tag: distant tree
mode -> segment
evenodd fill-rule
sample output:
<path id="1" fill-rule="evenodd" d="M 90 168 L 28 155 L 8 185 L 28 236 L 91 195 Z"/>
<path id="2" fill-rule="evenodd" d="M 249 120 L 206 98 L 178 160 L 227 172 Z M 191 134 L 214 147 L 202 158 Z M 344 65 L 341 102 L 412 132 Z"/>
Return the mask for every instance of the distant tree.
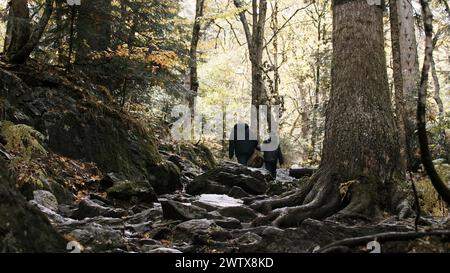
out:
<path id="1" fill-rule="evenodd" d="M 267 104 L 268 100 L 267 92 L 263 78 L 263 56 L 265 45 L 265 28 L 267 12 L 267 0 L 252 0 L 251 19 L 253 20 L 249 24 L 246 14 L 248 12 L 241 0 L 234 0 L 235 7 L 242 10 L 239 13 L 239 18 L 243 26 L 249 51 L 249 58 L 251 63 L 252 85 L 252 105 L 256 107 L 257 112 L 255 117 L 251 119 L 258 124 L 251 124 L 254 130 L 259 131 L 260 127 L 259 106 Z"/>
<path id="2" fill-rule="evenodd" d="M 197 96 L 198 91 L 199 87 L 198 76 L 197 53 L 198 45 L 200 37 L 200 33 L 202 24 L 201 25 L 201 20 L 204 14 L 205 0 L 196 0 L 196 5 L 195 20 L 193 26 L 191 41 L 191 45 L 189 57 L 190 82 L 190 88 L 191 94 L 189 94 L 189 106 L 192 110 L 194 106 L 194 101 Z"/>

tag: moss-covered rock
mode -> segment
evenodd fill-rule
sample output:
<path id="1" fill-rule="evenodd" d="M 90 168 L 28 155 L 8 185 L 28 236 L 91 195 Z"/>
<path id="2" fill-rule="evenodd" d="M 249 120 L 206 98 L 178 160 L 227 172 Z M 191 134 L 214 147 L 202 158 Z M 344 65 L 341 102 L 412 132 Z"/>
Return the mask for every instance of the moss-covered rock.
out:
<path id="1" fill-rule="evenodd" d="M 179 170 L 163 160 L 158 151 L 157 143 L 151 131 L 147 129 L 124 113 L 118 110 L 108 95 L 104 95 L 104 90 L 85 81 L 71 81 L 56 72 L 52 75 L 40 76 L 40 72 L 28 67 L 21 67 L 21 73 L 12 73 L 0 68 L 0 78 L 6 79 L 0 87 L 0 97 L 7 98 L 9 103 L 6 110 L 9 119 L 16 123 L 21 121 L 41 132 L 46 136 L 49 149 L 62 155 L 72 158 L 96 163 L 102 171 L 121 173 L 132 181 L 149 181 L 159 194 L 170 193 L 181 187 Z M 48 84 L 48 78 L 54 77 L 52 84 Z M 45 81 L 38 80 L 45 77 Z"/>
<path id="2" fill-rule="evenodd" d="M 144 181 L 138 182 L 132 182 L 128 180 L 125 180 L 118 182 L 112 187 L 107 190 L 108 196 L 117 199 L 125 201 L 137 201 L 147 203 L 155 202 L 158 200 L 156 195 L 152 187 L 149 183 Z"/>
<path id="3" fill-rule="evenodd" d="M 9 174 L 8 168 L 5 162 L 0 157 L 0 248 L 0 252 L 24 252 L 28 253 L 33 252 L 65 252 L 66 242 L 60 234 L 55 231 L 45 216 L 35 208 L 28 204 L 24 198 L 15 188 L 14 183 Z"/>

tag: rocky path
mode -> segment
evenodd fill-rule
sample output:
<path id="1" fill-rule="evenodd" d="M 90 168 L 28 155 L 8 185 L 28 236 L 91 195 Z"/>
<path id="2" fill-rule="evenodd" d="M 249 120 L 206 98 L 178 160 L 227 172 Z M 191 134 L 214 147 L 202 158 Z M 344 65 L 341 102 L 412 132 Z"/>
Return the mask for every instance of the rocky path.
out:
<path id="1" fill-rule="evenodd" d="M 75 205 L 59 205 L 52 193 L 45 191 L 34 191 L 34 199 L 29 202 L 47 215 L 53 225 L 72 243 L 68 246 L 72 251 L 95 252 L 195 253 L 274 252 L 311 252 L 330 243 L 346 238 L 386 232 L 396 232 L 415 231 L 412 222 L 398 220 L 394 217 L 388 218 L 380 223 L 342 223 L 336 220 L 319 221 L 308 219 L 298 228 L 282 229 L 270 226 L 252 227 L 250 223 L 256 218 L 262 215 L 248 206 L 253 201 L 284 193 L 297 187 L 302 182 L 291 177 L 287 170 L 280 170 L 276 181 L 270 181 L 268 174 L 261 170 L 248 169 L 230 162 L 226 162 L 218 167 L 203 173 L 190 164 L 182 168 L 186 191 L 157 196 L 143 188 L 132 186 L 131 181 L 123 181 L 110 174 L 107 179 L 91 182 L 89 195 Z M 396 242 L 384 244 L 384 252 L 407 251 L 410 247 L 409 243 Z M 368 251 L 365 249 L 357 249 L 356 251 Z"/>

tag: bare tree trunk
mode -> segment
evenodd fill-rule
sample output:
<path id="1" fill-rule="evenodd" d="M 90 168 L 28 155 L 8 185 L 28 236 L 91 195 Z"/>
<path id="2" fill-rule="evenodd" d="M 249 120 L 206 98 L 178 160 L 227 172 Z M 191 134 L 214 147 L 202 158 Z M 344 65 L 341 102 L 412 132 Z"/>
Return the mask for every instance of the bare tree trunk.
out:
<path id="1" fill-rule="evenodd" d="M 27 0 L 13 0 L 9 2 L 9 10 L 7 26 L 5 39 L 4 46 L 4 51 L 7 56 L 11 57 L 21 50 L 25 45 L 29 39 L 31 30 L 30 13 Z"/>
<path id="2" fill-rule="evenodd" d="M 393 53 L 394 67 L 395 100 L 396 112 L 396 120 L 399 134 L 400 152 L 400 169 L 404 174 L 407 169 L 417 165 L 419 158 L 415 156 L 418 146 L 416 131 L 415 116 L 416 105 L 415 98 L 419 85 L 420 78 L 416 38 L 415 32 L 413 8 L 409 0 L 391 0 L 390 10 L 391 16 L 392 49 Z"/>
<path id="3" fill-rule="evenodd" d="M 205 0 L 197 0 L 196 5 L 195 20 L 193 28 L 191 40 L 190 57 L 189 65 L 190 71 L 190 88 L 191 94 L 188 95 L 189 101 L 189 106 L 191 110 L 193 119 L 194 107 L 194 101 L 197 96 L 199 87 L 197 65 L 197 52 L 201 29 L 201 20 L 204 14 L 204 8 Z"/>
<path id="4" fill-rule="evenodd" d="M 34 28 L 27 42 L 18 52 L 14 54 L 10 57 L 10 61 L 14 63 L 25 63 L 34 49 L 35 49 L 39 42 L 39 41 L 43 34 L 53 11 L 53 4 L 54 0 L 46 0 L 43 14 L 36 26 Z"/>
<path id="5" fill-rule="evenodd" d="M 444 105 L 442 100 L 440 96 L 440 85 L 439 78 L 437 74 L 436 68 L 436 64 L 433 56 L 431 59 L 431 70 L 433 79 L 434 87 L 434 99 L 438 107 L 439 113 L 439 118 L 443 118 L 445 114 Z"/>
<path id="6" fill-rule="evenodd" d="M 55 16 L 57 37 L 56 39 L 55 46 L 57 50 L 58 59 L 58 63 L 62 65 L 63 63 L 64 65 L 64 46 L 63 48 L 64 40 L 63 42 L 64 37 L 63 18 L 63 0 L 56 0 Z"/>
<path id="7" fill-rule="evenodd" d="M 314 102 L 313 111 L 313 115 L 311 127 L 312 127 L 311 132 L 312 132 L 311 136 L 312 158 L 314 162 L 316 159 L 316 145 L 318 136 L 317 119 L 319 107 L 319 101 L 321 77 L 321 60 L 320 56 L 321 50 L 322 35 L 322 31 L 321 27 L 322 27 L 321 17 L 318 13 L 317 24 L 317 43 L 316 48 L 315 81 Z M 317 12 L 317 7 L 316 10 Z"/>
<path id="8" fill-rule="evenodd" d="M 264 34 L 267 11 L 267 0 L 256 0 L 252 0 L 252 30 L 250 30 L 250 25 L 245 15 L 246 11 L 240 12 L 239 16 L 246 36 L 251 64 L 252 84 L 252 103 L 256 108 L 256 113 L 252 113 L 252 129 L 258 133 L 260 130 L 260 118 L 259 113 L 260 105 L 265 105 L 268 101 L 267 93 L 263 79 L 263 52 L 265 47 L 264 40 L 265 35 Z M 234 0 L 234 4 L 238 9 L 243 7 L 241 0 Z M 259 140 L 259 132 L 257 135 Z"/>
<path id="9" fill-rule="evenodd" d="M 393 195 L 396 191 L 390 188 L 393 175 L 398 169 L 398 142 L 389 88 L 384 47 L 383 11 L 381 7 L 369 5 L 366 0 L 333 0 L 333 52 L 331 97 L 326 113 L 325 137 L 322 160 L 319 170 L 303 188 L 293 195 L 268 201 L 258 202 L 252 205 L 256 209 L 263 210 L 282 207 L 287 205 L 296 207 L 279 209 L 274 211 L 260 221 L 272 220 L 275 225 L 284 227 L 297 226 L 306 218 L 321 219 L 327 217 L 339 211 L 340 215 L 364 217 L 366 219 L 372 219 L 380 215 L 379 208 L 391 196 L 386 196 L 387 192 Z M 347 187 L 350 194 L 348 205 L 340 211 L 343 199 L 339 191 Z M 256 220 L 255 224 L 261 224 Z"/>

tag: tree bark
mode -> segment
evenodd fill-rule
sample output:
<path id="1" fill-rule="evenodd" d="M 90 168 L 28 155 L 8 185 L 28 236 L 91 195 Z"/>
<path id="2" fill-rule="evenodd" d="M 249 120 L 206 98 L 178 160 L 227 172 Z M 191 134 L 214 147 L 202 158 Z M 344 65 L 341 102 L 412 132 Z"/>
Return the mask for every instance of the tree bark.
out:
<path id="1" fill-rule="evenodd" d="M 57 35 L 55 43 L 55 47 L 57 50 L 58 59 L 58 63 L 62 65 L 64 64 L 64 35 L 63 18 L 64 14 L 63 9 L 63 5 L 64 1 L 62 0 L 56 0 L 55 14 L 56 28 Z"/>
<path id="2" fill-rule="evenodd" d="M 10 57 L 10 61 L 14 63 L 25 63 L 33 51 L 38 45 L 39 41 L 43 34 L 53 11 L 53 6 L 54 0 L 46 0 L 43 14 L 36 26 L 34 27 L 33 31 L 30 36 L 25 45 L 17 52 Z"/>
<path id="3" fill-rule="evenodd" d="M 382 9 L 377 6 L 369 6 L 365 0 L 346 1 L 342 0 L 334 0 L 333 46 L 332 83 L 330 102 L 326 114 L 326 126 L 323 156 L 322 168 L 338 169 L 342 180 L 354 179 L 360 176 L 374 177 L 381 181 L 387 181 L 393 172 L 398 166 L 398 147 L 393 112 L 390 101 L 384 44 Z"/>
<path id="4" fill-rule="evenodd" d="M 395 102 L 396 110 L 396 120 L 399 134 L 400 152 L 400 168 L 403 173 L 417 165 L 419 158 L 417 155 L 418 145 L 415 120 L 416 102 L 415 97 L 419 88 L 420 75 L 419 68 L 416 37 L 415 36 L 415 26 L 413 8 L 409 0 L 391 0 L 390 9 L 392 46 L 394 65 Z"/>
<path id="5" fill-rule="evenodd" d="M 252 0 L 252 31 L 245 14 L 246 10 L 241 11 L 238 15 L 243 26 L 247 42 L 249 52 L 249 56 L 251 64 L 252 86 L 252 105 L 256 107 L 256 113 L 252 113 L 251 124 L 252 130 L 256 131 L 259 140 L 260 122 L 259 110 L 261 105 L 265 105 L 268 101 L 268 97 L 263 78 L 263 53 L 265 46 L 264 42 L 265 32 L 264 34 L 267 12 L 267 0 Z M 234 0 L 234 3 L 237 8 L 243 8 L 243 3 L 239 0 Z"/>
<path id="6" fill-rule="evenodd" d="M 306 218 L 323 219 L 338 212 L 344 216 L 357 216 L 366 219 L 373 219 L 380 215 L 380 206 L 391 202 L 390 195 L 395 193 L 391 182 L 399 166 L 398 159 L 399 151 L 393 111 L 388 83 L 384 45 L 383 20 L 383 8 L 369 5 L 366 0 L 333 0 L 333 55 L 331 76 L 332 76 L 330 100 L 326 113 L 325 135 L 322 159 L 319 169 L 303 188 L 293 195 L 277 199 L 254 203 L 252 207 L 261 211 L 286 206 L 295 206 L 272 211 L 268 216 L 255 222 L 256 225 L 269 221 L 278 226 L 287 227 L 299 225 Z M 345 195 L 349 200 L 343 202 Z"/>
<path id="7" fill-rule="evenodd" d="M 4 46 L 4 51 L 6 56 L 10 57 L 17 53 L 21 49 L 23 48 L 29 39 L 31 30 L 30 13 L 27 0 L 12 0 L 9 4 L 9 11 Z"/>
<path id="8" fill-rule="evenodd" d="M 194 101 L 197 96 L 199 87 L 198 77 L 197 60 L 197 55 L 198 45 L 200 37 L 201 27 L 201 20 L 204 14 L 204 8 L 205 0 L 197 0 L 196 5 L 195 22 L 194 22 L 191 40 L 190 57 L 189 65 L 190 71 L 190 89 L 191 93 L 189 95 L 189 106 L 191 110 L 193 117 L 194 107 Z"/>
<path id="9" fill-rule="evenodd" d="M 431 59 L 431 69 L 434 86 L 434 99 L 438 107 L 439 114 L 439 118 L 441 119 L 444 117 L 445 113 L 444 105 L 442 100 L 440 96 L 440 85 L 439 78 L 437 74 L 436 65 L 434 58 L 433 56 Z"/>

